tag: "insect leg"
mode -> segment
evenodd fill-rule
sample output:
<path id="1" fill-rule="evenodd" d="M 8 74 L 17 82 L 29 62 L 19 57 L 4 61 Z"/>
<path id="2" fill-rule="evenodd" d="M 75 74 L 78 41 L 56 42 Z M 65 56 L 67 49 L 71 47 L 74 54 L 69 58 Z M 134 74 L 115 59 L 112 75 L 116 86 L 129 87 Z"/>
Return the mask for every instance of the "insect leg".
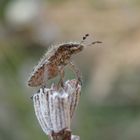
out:
<path id="1" fill-rule="evenodd" d="M 48 69 L 46 64 L 44 67 L 43 79 L 42 86 L 44 87 L 48 87 Z"/>
<path id="2" fill-rule="evenodd" d="M 78 67 L 71 61 L 70 60 L 69 65 L 74 73 L 75 73 L 77 77 L 77 81 L 78 81 L 76 85 L 78 85 L 79 82 L 82 86 L 82 75 Z"/>
<path id="3" fill-rule="evenodd" d="M 61 85 L 62 88 L 64 85 L 64 68 L 60 67 L 59 68 L 60 79 L 58 83 L 58 87 Z"/>

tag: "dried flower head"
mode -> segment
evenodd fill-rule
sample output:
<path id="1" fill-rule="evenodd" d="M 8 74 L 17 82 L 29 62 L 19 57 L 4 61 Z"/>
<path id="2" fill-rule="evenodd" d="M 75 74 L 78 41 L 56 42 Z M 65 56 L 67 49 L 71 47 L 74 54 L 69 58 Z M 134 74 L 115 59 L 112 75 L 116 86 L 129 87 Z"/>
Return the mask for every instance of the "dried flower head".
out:
<path id="1" fill-rule="evenodd" d="M 35 112 L 37 118 L 44 132 L 48 135 L 53 137 L 57 136 L 61 136 L 62 133 L 71 134 L 71 133 L 70 129 L 71 119 L 78 104 L 81 90 L 81 85 L 76 86 L 77 81 L 75 80 L 73 80 L 69 81 L 69 80 L 65 82 L 64 87 L 58 90 L 53 84 L 50 89 L 46 88 L 39 88 L 41 89 L 37 93 L 33 95 L 33 100 Z M 73 139 L 75 138 L 73 135 Z"/>

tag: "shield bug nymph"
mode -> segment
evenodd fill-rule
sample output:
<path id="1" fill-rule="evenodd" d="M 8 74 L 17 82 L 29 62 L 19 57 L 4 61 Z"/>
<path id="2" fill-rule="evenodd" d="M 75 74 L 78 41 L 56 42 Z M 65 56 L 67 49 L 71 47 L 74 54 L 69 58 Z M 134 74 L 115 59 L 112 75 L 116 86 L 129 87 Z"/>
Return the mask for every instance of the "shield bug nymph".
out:
<path id="1" fill-rule="evenodd" d="M 64 71 L 64 67 L 67 65 L 69 65 L 75 73 L 79 82 L 81 83 L 81 77 L 79 69 L 73 64 L 71 60 L 72 56 L 80 52 L 87 46 L 98 43 L 101 43 L 101 41 L 95 41 L 88 45 L 85 45 L 83 44 L 86 39 L 89 35 L 90 34 L 86 34 L 83 38 L 81 42 L 79 43 L 73 43 L 73 42 L 61 44 L 54 46 L 52 46 L 40 61 L 36 67 L 34 69 L 30 76 L 28 81 L 28 85 L 32 87 L 43 86 L 47 86 L 47 84 L 48 80 L 53 78 L 57 76 L 58 75 L 60 75 L 60 79 L 59 84 L 63 85 Z"/>

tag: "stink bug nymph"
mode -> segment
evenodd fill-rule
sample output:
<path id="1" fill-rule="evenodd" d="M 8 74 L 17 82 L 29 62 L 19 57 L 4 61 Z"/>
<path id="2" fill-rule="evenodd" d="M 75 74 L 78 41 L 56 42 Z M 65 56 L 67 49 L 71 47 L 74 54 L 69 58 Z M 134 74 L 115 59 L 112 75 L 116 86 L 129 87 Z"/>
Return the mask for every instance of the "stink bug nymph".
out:
<path id="1" fill-rule="evenodd" d="M 81 82 L 81 77 L 79 69 L 72 63 L 71 59 L 73 55 L 78 53 L 82 51 L 85 47 L 96 43 L 101 43 L 101 41 L 97 41 L 90 43 L 92 44 L 86 45 L 83 44 L 86 39 L 89 35 L 90 34 L 86 34 L 83 38 L 81 42 L 79 43 L 67 43 L 54 46 L 50 48 L 50 49 L 44 56 L 40 61 L 36 67 L 34 69 L 28 81 L 28 85 L 32 87 L 43 86 L 47 86 L 47 84 L 48 80 L 53 78 L 57 76 L 58 75 L 60 75 L 60 78 L 59 85 L 60 83 L 62 87 L 63 85 L 64 71 L 64 67 L 68 64 L 75 73 L 77 77 L 78 82 L 82 83 Z"/>

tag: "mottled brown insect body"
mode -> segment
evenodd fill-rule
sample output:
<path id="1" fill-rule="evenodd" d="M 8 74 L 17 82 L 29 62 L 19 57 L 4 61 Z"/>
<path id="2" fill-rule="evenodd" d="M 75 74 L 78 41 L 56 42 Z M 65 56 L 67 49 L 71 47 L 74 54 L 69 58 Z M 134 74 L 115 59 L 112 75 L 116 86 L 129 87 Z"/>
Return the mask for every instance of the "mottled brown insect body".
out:
<path id="1" fill-rule="evenodd" d="M 79 45 L 79 43 L 67 43 L 65 44 L 64 44 L 56 46 L 47 52 L 43 58 L 35 68 L 29 79 L 28 84 L 30 86 L 34 87 L 46 84 L 47 80 L 51 79 L 57 76 L 62 69 L 69 63 L 72 56 L 72 55 L 77 53 L 83 50 L 84 45 Z M 44 79 L 45 78 L 47 79 Z"/>
<path id="2" fill-rule="evenodd" d="M 60 75 L 60 79 L 61 77 L 59 84 L 60 82 L 62 86 L 63 85 L 64 71 L 64 67 L 69 64 L 69 65 L 76 74 L 78 80 L 81 84 L 81 77 L 79 69 L 71 62 L 71 58 L 73 55 L 78 53 L 82 51 L 85 46 L 81 43 L 85 42 L 83 41 L 90 35 L 86 34 L 83 38 L 83 40 L 79 43 L 67 43 L 58 45 L 51 48 L 45 55 L 34 69 L 28 81 L 28 85 L 32 87 L 42 86 L 46 86 L 49 79 L 51 79 L 57 76 L 58 75 Z M 95 41 L 88 45 L 91 45 L 97 43 L 102 43 L 99 41 Z"/>

